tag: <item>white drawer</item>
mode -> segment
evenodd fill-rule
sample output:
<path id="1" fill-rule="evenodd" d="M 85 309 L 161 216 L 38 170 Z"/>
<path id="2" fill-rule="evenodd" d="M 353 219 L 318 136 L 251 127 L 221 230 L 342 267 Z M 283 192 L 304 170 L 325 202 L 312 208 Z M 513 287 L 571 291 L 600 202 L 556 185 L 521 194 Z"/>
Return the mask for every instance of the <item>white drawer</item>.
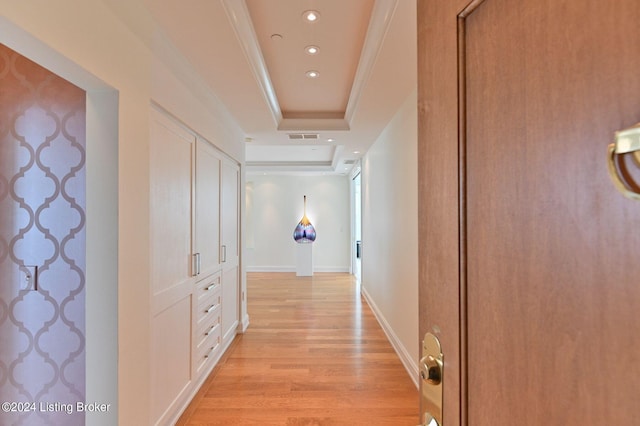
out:
<path id="1" fill-rule="evenodd" d="M 196 328 L 194 339 L 195 346 L 199 350 L 202 345 L 210 336 L 214 335 L 221 334 L 221 317 L 219 309 L 218 311 L 218 315 L 215 315 L 202 321 Z"/>
<path id="2" fill-rule="evenodd" d="M 221 299 L 222 297 L 220 292 L 215 293 L 217 294 L 212 294 L 211 296 L 201 300 L 199 302 L 196 309 L 196 328 L 199 328 L 203 322 L 209 322 L 215 317 L 220 315 L 221 307 Z"/>
<path id="3" fill-rule="evenodd" d="M 221 273 L 217 273 L 211 276 L 196 283 L 195 296 L 196 304 L 199 305 L 202 301 L 210 298 L 217 294 L 221 291 Z"/>
<path id="4" fill-rule="evenodd" d="M 196 367 L 197 373 L 200 373 L 203 368 L 211 361 L 216 358 L 220 351 L 222 339 L 221 334 L 221 328 L 219 325 L 198 347 L 196 353 Z"/>

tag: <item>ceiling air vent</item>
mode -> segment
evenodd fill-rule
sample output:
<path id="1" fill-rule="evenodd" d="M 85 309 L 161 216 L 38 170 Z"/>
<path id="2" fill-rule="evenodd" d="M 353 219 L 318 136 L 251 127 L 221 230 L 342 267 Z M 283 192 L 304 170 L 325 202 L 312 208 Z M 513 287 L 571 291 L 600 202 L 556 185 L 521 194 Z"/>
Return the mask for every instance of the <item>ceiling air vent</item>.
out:
<path id="1" fill-rule="evenodd" d="M 289 133 L 288 136 L 290 140 L 317 140 L 320 136 L 316 133 Z"/>
<path id="2" fill-rule="evenodd" d="M 344 163 L 346 165 L 351 165 L 355 164 L 356 160 L 345 160 Z"/>

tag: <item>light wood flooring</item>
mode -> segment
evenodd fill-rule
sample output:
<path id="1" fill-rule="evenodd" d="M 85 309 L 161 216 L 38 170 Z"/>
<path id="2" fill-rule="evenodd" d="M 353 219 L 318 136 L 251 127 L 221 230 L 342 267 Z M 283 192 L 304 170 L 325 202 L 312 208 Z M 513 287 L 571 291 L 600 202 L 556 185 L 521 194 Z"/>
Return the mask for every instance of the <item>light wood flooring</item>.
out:
<path id="1" fill-rule="evenodd" d="M 316 273 L 313 277 L 296 277 L 295 273 L 248 273 L 247 283 L 250 326 L 245 334 L 238 336 L 177 424 L 193 426 L 214 425 L 415 425 L 419 423 L 419 396 L 417 390 L 367 304 L 360 296 L 358 285 L 351 274 Z"/>

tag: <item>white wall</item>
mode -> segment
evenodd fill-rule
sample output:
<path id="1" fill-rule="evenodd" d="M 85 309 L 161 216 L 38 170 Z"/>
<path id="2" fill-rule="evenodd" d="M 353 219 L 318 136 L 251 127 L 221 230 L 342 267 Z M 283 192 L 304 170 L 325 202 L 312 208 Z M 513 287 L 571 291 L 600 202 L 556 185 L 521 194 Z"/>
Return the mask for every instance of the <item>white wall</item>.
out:
<path id="1" fill-rule="evenodd" d="M 345 176 L 303 176 L 253 175 L 247 177 L 247 209 L 245 239 L 247 271 L 287 271 L 294 272 L 296 267 L 296 244 L 293 238 L 293 231 L 303 215 L 303 196 L 307 195 L 307 216 L 316 230 L 317 238 L 313 245 L 313 264 L 315 272 L 348 272 L 350 265 L 350 218 L 349 179 Z"/>
<path id="2" fill-rule="evenodd" d="M 189 65 L 173 55 L 171 46 L 152 34 L 157 34 L 150 18 L 132 2 L 116 2 L 97 0 L 16 1 L 0 0 L 0 42 L 49 69 L 88 91 L 87 156 L 105 154 L 93 163 L 103 168 L 94 178 L 88 173 L 87 181 L 90 198 L 87 208 L 87 245 L 100 250 L 104 255 L 97 259 L 89 253 L 87 261 L 87 368 L 87 397 L 96 397 L 91 402 L 111 404 L 110 412 L 92 416 L 87 425 L 150 425 L 150 320 L 149 219 L 149 120 L 150 102 L 155 101 L 196 131 L 219 146 L 239 162 L 243 164 L 243 136 L 214 98 L 203 94 L 197 81 L 192 80 Z M 102 135 L 107 146 L 91 152 L 90 135 Z M 100 190 L 110 202 L 101 209 Z M 95 277 L 105 270 L 99 280 L 91 280 L 91 267 Z M 104 319 L 102 324 L 88 324 L 97 319 Z M 117 240 L 112 236 L 117 226 Z M 117 252 L 117 268 L 113 264 Z"/>
<path id="3" fill-rule="evenodd" d="M 363 159 L 362 166 L 362 287 L 364 294 L 411 375 L 417 382 L 419 353 L 418 314 L 417 166 L 417 92 L 414 92 L 405 102 Z"/>

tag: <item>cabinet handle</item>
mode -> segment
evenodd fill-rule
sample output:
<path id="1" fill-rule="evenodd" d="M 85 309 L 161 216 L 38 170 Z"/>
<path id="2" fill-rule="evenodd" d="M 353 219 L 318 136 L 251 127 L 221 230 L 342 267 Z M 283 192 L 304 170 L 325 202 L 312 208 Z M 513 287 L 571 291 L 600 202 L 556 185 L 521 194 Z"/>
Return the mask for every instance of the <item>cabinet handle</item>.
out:
<path id="1" fill-rule="evenodd" d="M 193 264 L 192 266 L 194 271 L 193 276 L 196 276 L 200 274 L 201 262 L 201 257 L 200 253 L 194 253 L 193 256 Z"/>
<path id="2" fill-rule="evenodd" d="M 205 336 L 209 336 L 212 331 L 216 328 L 217 324 L 215 324 L 211 326 L 204 334 Z"/>
<path id="3" fill-rule="evenodd" d="M 220 341 L 218 337 L 218 342 L 217 340 L 216 345 L 212 346 L 209 351 L 205 356 L 204 354 L 204 358 L 209 358 L 215 350 L 219 345 Z"/>
<path id="4" fill-rule="evenodd" d="M 209 313 L 215 309 L 218 305 L 216 304 L 211 305 L 206 311 L 205 309 L 205 313 Z"/>
<path id="5" fill-rule="evenodd" d="M 205 288 L 205 291 L 209 291 L 216 287 L 217 285 L 217 283 L 214 283 Z"/>
<path id="6" fill-rule="evenodd" d="M 222 245 L 222 261 L 223 263 L 226 262 L 226 245 Z"/>

